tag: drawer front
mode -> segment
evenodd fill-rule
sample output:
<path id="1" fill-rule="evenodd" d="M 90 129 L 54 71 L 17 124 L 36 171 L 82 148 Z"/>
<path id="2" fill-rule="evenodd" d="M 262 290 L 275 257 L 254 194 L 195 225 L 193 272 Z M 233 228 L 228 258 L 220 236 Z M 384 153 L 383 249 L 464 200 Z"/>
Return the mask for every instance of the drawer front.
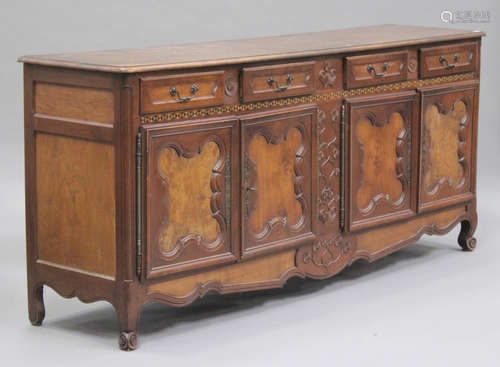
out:
<path id="1" fill-rule="evenodd" d="M 224 86 L 225 70 L 217 71 L 205 72 L 146 77 L 141 78 L 141 113 L 152 113 L 163 112 L 220 105 L 224 103 Z"/>
<path id="2" fill-rule="evenodd" d="M 314 61 L 306 62 L 261 66 L 243 68 L 243 102 L 247 102 L 301 95 L 312 94 L 314 91 Z"/>
<path id="3" fill-rule="evenodd" d="M 369 86 L 386 83 L 390 83 L 407 80 L 407 63 L 408 55 L 407 51 L 394 52 L 374 54 L 359 56 L 346 57 L 346 67 L 345 80 L 346 88 L 356 88 Z"/>
<path id="4" fill-rule="evenodd" d="M 238 184 L 238 136 L 237 120 L 230 118 L 221 118 L 202 124 L 179 126 L 148 127 L 144 130 L 145 138 L 145 191 L 143 195 L 145 202 L 145 215 L 143 219 L 146 231 L 144 274 L 149 279 L 198 268 L 236 261 L 239 247 L 237 234 L 239 189 Z"/>
<path id="5" fill-rule="evenodd" d="M 470 199 L 473 195 L 473 175 L 475 164 L 474 147 L 477 128 L 476 123 L 477 84 L 471 83 L 470 85 L 444 88 L 440 87 L 428 87 L 420 89 L 422 110 L 421 121 L 421 146 L 419 211 L 437 208 Z"/>
<path id="6" fill-rule="evenodd" d="M 313 133 L 317 111 L 315 107 L 301 107 L 266 113 L 259 113 L 242 118 L 242 163 L 243 171 L 242 210 L 243 222 L 242 235 L 243 245 L 242 254 L 244 258 L 284 248 L 297 246 L 313 240 L 312 225 L 313 211 L 317 209 L 312 207 L 312 193 L 316 180 L 312 180 L 313 154 L 312 150 L 314 145 Z"/>
<path id="7" fill-rule="evenodd" d="M 348 162 L 346 176 L 346 186 L 349 190 L 346 203 L 347 215 L 346 222 L 348 230 L 357 230 L 412 216 L 416 211 L 416 158 L 416 127 L 418 111 L 417 95 L 414 91 L 390 95 L 371 97 L 355 97 L 347 100 L 348 127 L 347 152 Z"/>
<path id="8" fill-rule="evenodd" d="M 456 45 L 450 45 L 425 48 L 420 49 L 420 75 L 422 78 L 459 73 L 475 71 L 476 68 L 478 49 L 476 42 L 469 42 Z"/>

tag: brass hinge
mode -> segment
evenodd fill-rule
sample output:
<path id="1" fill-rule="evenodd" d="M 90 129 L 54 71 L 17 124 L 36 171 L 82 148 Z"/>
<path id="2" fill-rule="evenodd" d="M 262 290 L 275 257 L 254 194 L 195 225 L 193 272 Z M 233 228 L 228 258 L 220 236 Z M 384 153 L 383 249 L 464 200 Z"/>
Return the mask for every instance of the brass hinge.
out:
<path id="1" fill-rule="evenodd" d="M 343 231 L 345 230 L 345 157 L 346 153 L 345 140 L 345 106 L 344 102 L 341 106 L 340 135 L 341 140 L 340 159 L 340 230 Z"/>
<path id="2" fill-rule="evenodd" d="M 136 269 L 137 275 L 140 279 L 142 268 L 142 134 L 143 133 L 139 132 L 136 138 Z"/>

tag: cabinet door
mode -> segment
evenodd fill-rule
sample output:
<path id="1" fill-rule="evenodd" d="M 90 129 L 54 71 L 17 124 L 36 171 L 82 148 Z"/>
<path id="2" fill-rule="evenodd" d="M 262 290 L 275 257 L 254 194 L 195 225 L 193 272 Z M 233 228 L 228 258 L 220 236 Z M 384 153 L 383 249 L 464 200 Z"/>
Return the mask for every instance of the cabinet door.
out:
<path id="1" fill-rule="evenodd" d="M 476 83 L 470 83 L 458 87 L 436 88 L 420 88 L 422 109 L 421 114 L 421 162 L 419 206 L 419 211 L 436 208 L 470 199 L 473 191 L 473 179 L 472 172 L 475 166 L 475 160 L 473 156 L 476 126 L 476 110 L 477 88 Z"/>
<path id="2" fill-rule="evenodd" d="M 347 100 L 347 137 L 348 148 L 346 186 L 347 190 L 346 201 L 346 224 L 348 230 L 356 230 L 365 228 L 414 215 L 416 203 L 415 179 L 416 175 L 416 160 L 414 127 L 417 119 L 417 95 L 414 91 L 375 97 L 358 97 Z"/>
<path id="3" fill-rule="evenodd" d="M 235 261 L 238 253 L 237 239 L 236 235 L 238 210 L 232 203 L 238 203 L 238 197 L 237 150 L 238 138 L 237 119 L 219 119 L 204 123 L 188 123 L 181 126 L 152 126 L 146 129 L 146 180 L 145 191 L 146 263 L 146 277 L 151 278 L 206 266 Z"/>
<path id="4" fill-rule="evenodd" d="M 243 241 L 243 257 L 249 257 L 257 254 L 297 245 L 314 239 L 311 222 L 314 210 L 311 206 L 313 184 L 311 173 L 313 165 L 312 150 L 316 149 L 312 136 L 315 125 L 316 107 L 307 107 L 284 109 L 278 112 L 261 113 L 242 118 L 242 149 L 243 185 L 242 203 L 243 215 L 242 237 Z"/>

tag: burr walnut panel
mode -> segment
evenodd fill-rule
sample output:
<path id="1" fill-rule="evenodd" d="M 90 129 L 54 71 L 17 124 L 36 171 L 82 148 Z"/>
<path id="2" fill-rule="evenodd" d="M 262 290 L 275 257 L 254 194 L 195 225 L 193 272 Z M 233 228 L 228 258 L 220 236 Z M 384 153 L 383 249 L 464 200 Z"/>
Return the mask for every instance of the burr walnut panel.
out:
<path id="1" fill-rule="evenodd" d="M 351 189 L 349 201 L 350 210 L 348 224 L 351 230 L 358 229 L 380 223 L 392 218 L 412 215 L 414 211 L 414 198 L 411 180 L 412 162 L 411 158 L 414 147 L 412 140 L 412 133 L 414 129 L 416 108 L 416 94 L 412 92 L 406 92 L 399 95 L 387 95 L 383 97 L 364 97 L 349 99 L 350 160 L 349 175 L 350 181 L 348 185 Z"/>
<path id="2" fill-rule="evenodd" d="M 193 128 L 187 127 L 146 129 L 148 157 L 147 172 L 147 267 L 148 277 L 154 277 L 210 264 L 233 261 L 235 257 L 231 239 L 231 195 L 234 190 L 231 186 L 231 178 L 233 159 L 233 142 L 237 137 L 235 128 L 236 120 L 222 121 L 219 125 Z"/>
<path id="3" fill-rule="evenodd" d="M 211 199 L 214 194 L 211 187 L 212 174 L 223 174 L 222 167 L 218 169 L 214 168 L 220 159 L 221 152 L 217 144 L 213 141 L 209 141 L 193 156 L 182 156 L 172 147 L 165 148 L 159 153 L 158 164 L 158 171 L 164 182 L 168 184 L 169 196 L 166 209 L 169 214 L 169 221 L 162 226 L 159 238 L 159 245 L 164 257 L 173 257 L 180 250 L 179 246 L 190 237 L 196 236 L 197 245 L 204 243 L 215 244 L 211 247 L 217 247 L 220 241 L 216 241 L 221 232 L 220 225 L 213 215 L 211 208 Z M 192 200 L 196 198 L 198 210 L 192 212 L 190 205 L 186 205 L 185 200 Z"/>
<path id="4" fill-rule="evenodd" d="M 422 90 L 422 119 L 420 201 L 419 206 L 421 210 L 438 206 L 444 203 L 456 202 L 468 198 L 471 190 L 471 181 L 470 172 L 471 166 L 472 134 L 474 122 L 476 90 L 474 84 L 465 87 L 449 88 L 435 88 Z"/>
<path id="5" fill-rule="evenodd" d="M 243 256 L 268 250 L 280 245 L 284 246 L 299 242 L 311 237 L 311 202 L 312 182 L 311 177 L 312 143 L 311 139 L 315 110 L 310 108 L 295 110 L 287 110 L 266 114 L 261 114 L 243 118 L 242 123 L 244 144 L 243 151 L 244 183 L 244 201 Z"/>

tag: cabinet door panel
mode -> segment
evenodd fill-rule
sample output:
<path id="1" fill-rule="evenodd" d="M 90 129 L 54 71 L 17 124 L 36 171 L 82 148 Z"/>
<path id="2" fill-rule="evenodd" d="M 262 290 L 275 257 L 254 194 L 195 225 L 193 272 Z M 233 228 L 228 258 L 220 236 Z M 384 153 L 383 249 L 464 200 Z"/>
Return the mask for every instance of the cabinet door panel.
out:
<path id="1" fill-rule="evenodd" d="M 347 203 L 347 214 L 346 222 L 348 230 L 356 230 L 410 216 L 415 213 L 416 194 L 412 182 L 416 172 L 412 159 L 415 155 L 414 131 L 417 110 L 416 106 L 417 96 L 415 92 L 405 92 L 400 94 L 372 97 L 356 97 L 348 100 L 348 158 L 349 162 L 346 187 L 348 188 Z"/>
<path id="2" fill-rule="evenodd" d="M 147 230 L 146 249 L 146 272 L 148 279 L 195 268 L 233 261 L 237 258 L 237 241 L 231 239 L 232 197 L 237 190 L 237 180 L 232 173 L 236 171 L 238 133 L 236 120 L 217 120 L 209 123 L 178 127 L 152 127 L 146 130 L 147 143 L 146 188 L 146 226 Z"/>
<path id="3" fill-rule="evenodd" d="M 309 241 L 313 238 L 311 221 L 312 217 L 311 199 L 313 188 L 311 173 L 313 165 L 312 157 L 313 143 L 312 135 L 315 122 L 316 108 L 304 107 L 250 116 L 242 118 L 242 153 L 243 181 L 243 257 L 248 257 L 256 254 L 303 243 Z"/>
<path id="4" fill-rule="evenodd" d="M 419 207 L 420 211 L 443 206 L 470 199 L 472 195 L 472 186 L 471 169 L 474 162 L 472 154 L 475 128 L 475 107 L 477 95 L 477 89 L 475 83 L 463 86 L 442 88 L 421 88 L 421 103 L 422 107 L 421 116 L 421 162 Z"/>

